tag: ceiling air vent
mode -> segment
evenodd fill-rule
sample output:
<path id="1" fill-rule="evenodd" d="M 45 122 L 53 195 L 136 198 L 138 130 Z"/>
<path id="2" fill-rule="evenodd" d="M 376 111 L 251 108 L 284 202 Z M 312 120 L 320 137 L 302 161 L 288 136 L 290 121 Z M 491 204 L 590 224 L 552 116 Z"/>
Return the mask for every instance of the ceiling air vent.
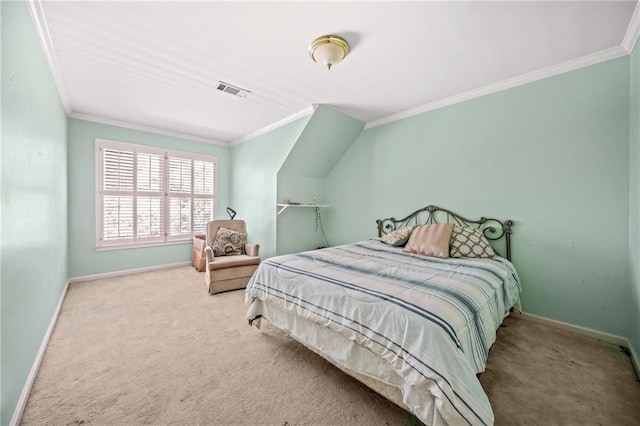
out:
<path id="1" fill-rule="evenodd" d="M 246 98 L 251 91 L 246 90 L 219 80 L 219 85 L 217 86 L 217 90 L 236 96 L 242 98 Z"/>

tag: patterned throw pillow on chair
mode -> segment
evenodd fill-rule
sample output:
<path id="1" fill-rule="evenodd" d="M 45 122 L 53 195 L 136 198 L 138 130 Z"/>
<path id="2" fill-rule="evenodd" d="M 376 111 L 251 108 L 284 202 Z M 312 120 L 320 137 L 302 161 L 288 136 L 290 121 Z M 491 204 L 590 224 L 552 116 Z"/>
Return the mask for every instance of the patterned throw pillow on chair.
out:
<path id="1" fill-rule="evenodd" d="M 245 246 L 247 243 L 247 234 L 226 228 L 220 227 L 217 232 L 212 247 L 215 256 L 228 256 L 241 255 L 245 254 Z"/>
<path id="2" fill-rule="evenodd" d="M 489 242 L 480 229 L 475 228 L 454 226 L 450 241 L 450 257 L 457 258 L 492 258 L 496 256 L 496 254 Z"/>

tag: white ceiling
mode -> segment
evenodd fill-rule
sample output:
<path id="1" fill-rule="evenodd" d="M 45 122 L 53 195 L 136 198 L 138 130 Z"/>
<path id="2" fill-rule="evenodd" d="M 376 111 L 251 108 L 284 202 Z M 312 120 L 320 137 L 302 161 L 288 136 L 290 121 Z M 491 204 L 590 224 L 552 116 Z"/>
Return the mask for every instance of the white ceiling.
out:
<path id="1" fill-rule="evenodd" d="M 371 126 L 578 67 L 627 54 L 638 34 L 632 23 L 636 1 L 500 2 L 139 2 L 32 2 L 31 7 L 66 107 L 71 116 L 165 131 L 214 142 L 231 143 L 309 109 L 312 104 L 326 104 Z M 312 39 L 329 33 L 343 36 L 351 45 L 351 51 L 345 60 L 328 71 L 310 59 L 307 50 Z M 216 90 L 219 79 L 249 90 L 253 93 L 244 100 Z"/>

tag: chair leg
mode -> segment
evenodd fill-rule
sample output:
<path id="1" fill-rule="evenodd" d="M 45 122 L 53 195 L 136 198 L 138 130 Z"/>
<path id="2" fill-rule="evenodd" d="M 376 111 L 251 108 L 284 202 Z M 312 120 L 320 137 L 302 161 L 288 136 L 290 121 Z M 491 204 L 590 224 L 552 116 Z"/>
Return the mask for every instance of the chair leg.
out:
<path id="1" fill-rule="evenodd" d="M 205 273 L 205 285 L 207 289 L 209 294 L 213 294 L 211 292 L 212 289 L 211 286 L 211 275 L 210 271 L 206 270 Z"/>

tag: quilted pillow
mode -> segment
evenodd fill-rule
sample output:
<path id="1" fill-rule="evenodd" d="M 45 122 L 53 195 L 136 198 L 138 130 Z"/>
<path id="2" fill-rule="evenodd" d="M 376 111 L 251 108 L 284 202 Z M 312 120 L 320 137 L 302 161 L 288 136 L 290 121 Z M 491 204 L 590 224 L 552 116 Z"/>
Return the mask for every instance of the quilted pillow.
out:
<path id="1" fill-rule="evenodd" d="M 229 256 L 245 254 L 245 246 L 247 243 L 247 235 L 244 233 L 222 227 L 220 227 L 217 232 L 212 247 L 215 256 Z"/>
<path id="2" fill-rule="evenodd" d="M 464 227 L 456 227 L 453 228 L 450 244 L 450 256 L 456 258 L 492 258 L 496 256 L 496 254 L 489 242 L 484 235 L 482 231 L 476 228 Z"/>
<path id="3" fill-rule="evenodd" d="M 453 227 L 453 223 L 444 223 L 440 224 L 432 224 L 419 226 L 414 229 L 407 244 L 403 250 L 404 252 L 443 258 L 449 257 L 449 243 Z"/>
<path id="4" fill-rule="evenodd" d="M 394 246 L 402 246 L 406 244 L 414 228 L 412 227 L 404 227 L 391 232 L 385 235 L 381 240 L 385 243 Z"/>

